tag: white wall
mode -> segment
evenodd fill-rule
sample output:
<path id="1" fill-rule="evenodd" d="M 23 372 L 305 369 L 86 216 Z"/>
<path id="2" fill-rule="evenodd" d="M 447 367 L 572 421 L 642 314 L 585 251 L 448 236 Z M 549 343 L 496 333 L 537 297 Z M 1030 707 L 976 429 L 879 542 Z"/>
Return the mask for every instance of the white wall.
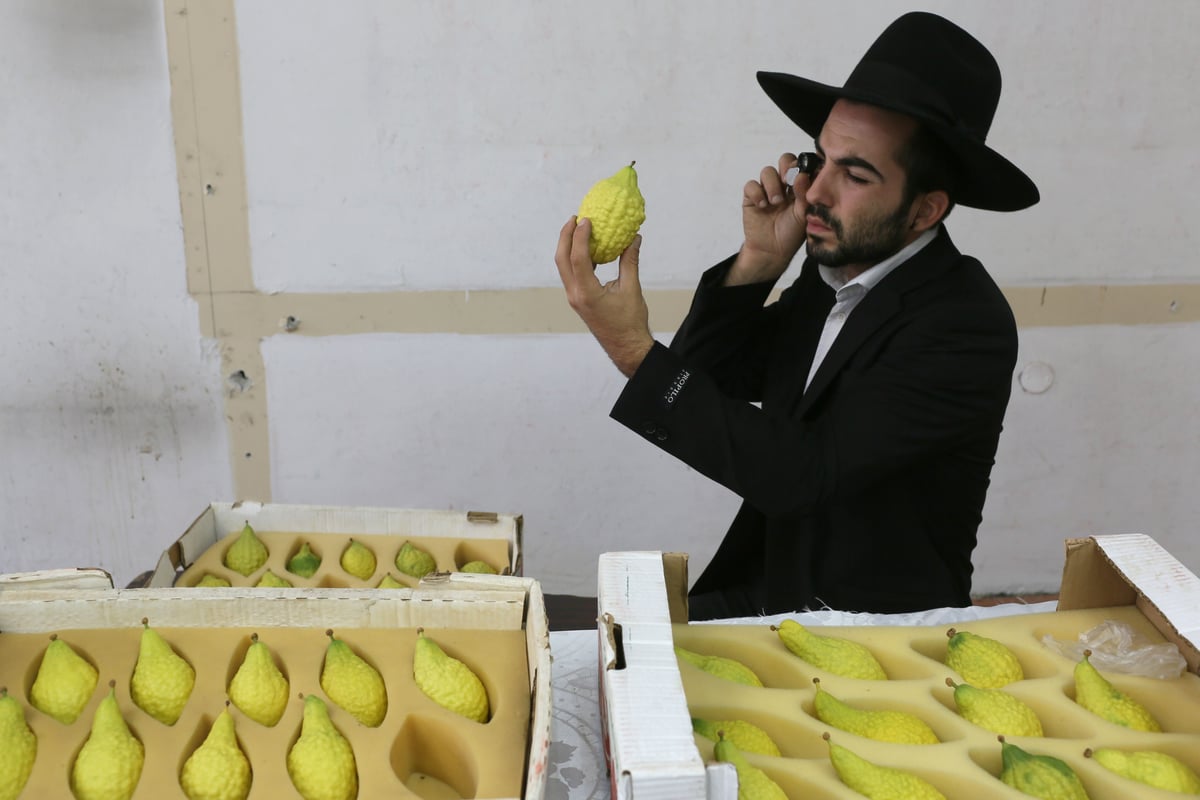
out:
<path id="1" fill-rule="evenodd" d="M 781 151 L 808 145 L 753 81 L 755 69 L 788 71 L 839 84 L 881 27 L 909 6 L 883 0 L 845 5 L 789 2 L 606 3 L 605 9 L 574 3 L 272 2 L 235 2 L 251 262 L 256 286 L 264 294 L 508 289 L 523 314 L 550 313 L 530 292 L 558 285 L 552 257 L 557 232 L 591 182 L 636 158 L 647 205 L 641 280 L 649 288 L 687 291 L 700 271 L 738 246 L 740 186 Z M 1 141 L 0 248 L 6 278 L 0 314 L 4 390 L 0 397 L 0 500 L 8 515 L 0 571 L 85 563 L 106 566 L 123 582 L 147 567 L 205 503 L 234 496 L 217 342 L 202 337 L 185 279 L 162 4 L 151 1 L 6 2 L 0 6 Z M 736 497 L 653 449 L 606 417 L 621 380 L 589 336 L 546 327 L 547 334 L 387 333 L 263 339 L 272 500 L 518 511 L 526 516 L 526 567 L 550 592 L 591 593 L 598 552 L 638 548 L 688 550 L 700 571 L 736 507 Z M 1006 85 L 990 140 L 1037 179 L 1045 199 L 1033 209 L 1008 216 L 957 209 L 949 224 L 959 247 L 981 257 L 1003 286 L 1194 284 L 1200 110 L 1193 101 L 1200 67 L 1191 38 L 1200 23 L 1200 4 L 1179 0 L 1137 6 L 1106 0 L 991 2 L 926 3 L 975 32 L 999 57 Z M 1037 360 L 1053 367 L 1056 382 L 1042 395 L 1015 389 L 976 558 L 979 591 L 1056 589 L 1064 537 L 1145 531 L 1199 572 L 1196 406 L 1200 324 L 1186 307 L 1183 323 L 1023 328 L 1019 369 Z M 652 322 L 665 341 L 676 319 L 652 306 Z"/>

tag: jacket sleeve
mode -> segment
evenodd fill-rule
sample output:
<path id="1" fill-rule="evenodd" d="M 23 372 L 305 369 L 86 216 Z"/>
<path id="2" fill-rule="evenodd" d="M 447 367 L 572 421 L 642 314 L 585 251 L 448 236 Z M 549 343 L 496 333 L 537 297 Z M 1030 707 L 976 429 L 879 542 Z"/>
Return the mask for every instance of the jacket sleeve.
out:
<path id="1" fill-rule="evenodd" d="M 1016 355 L 1016 328 L 1008 308 L 984 302 L 974 306 L 947 304 L 906 317 L 888 332 L 886 339 L 852 359 L 820 400 L 820 410 L 801 419 L 789 409 L 764 410 L 727 392 L 721 382 L 673 348 L 656 345 L 626 386 L 612 410 L 612 417 L 741 497 L 768 516 L 801 515 L 837 494 L 869 489 L 875 483 L 981 435 L 997 434 L 1007 405 Z"/>

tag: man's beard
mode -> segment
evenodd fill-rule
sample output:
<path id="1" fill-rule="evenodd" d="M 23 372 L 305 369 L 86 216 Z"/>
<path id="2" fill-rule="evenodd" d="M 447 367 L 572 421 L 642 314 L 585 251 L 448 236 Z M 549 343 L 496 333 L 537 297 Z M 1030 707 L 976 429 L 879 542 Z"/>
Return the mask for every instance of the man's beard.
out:
<path id="1" fill-rule="evenodd" d="M 809 237 L 807 243 L 807 253 L 819 263 L 829 267 L 840 267 L 850 265 L 862 265 L 869 267 L 898 252 L 905 244 L 909 203 L 903 201 L 894 212 L 863 220 L 847 233 L 841 220 L 833 216 L 827 207 L 820 205 L 809 206 L 807 213 L 818 218 L 834 232 L 837 244 L 823 244 Z"/>

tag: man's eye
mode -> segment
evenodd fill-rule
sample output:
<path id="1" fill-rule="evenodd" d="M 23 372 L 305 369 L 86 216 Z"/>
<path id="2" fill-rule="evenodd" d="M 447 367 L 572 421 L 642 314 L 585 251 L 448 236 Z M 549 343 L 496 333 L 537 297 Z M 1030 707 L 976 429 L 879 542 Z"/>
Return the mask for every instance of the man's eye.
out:
<path id="1" fill-rule="evenodd" d="M 851 172 L 846 172 L 847 176 L 849 180 L 856 184 L 866 184 L 870 182 L 867 179 L 855 174 Z"/>

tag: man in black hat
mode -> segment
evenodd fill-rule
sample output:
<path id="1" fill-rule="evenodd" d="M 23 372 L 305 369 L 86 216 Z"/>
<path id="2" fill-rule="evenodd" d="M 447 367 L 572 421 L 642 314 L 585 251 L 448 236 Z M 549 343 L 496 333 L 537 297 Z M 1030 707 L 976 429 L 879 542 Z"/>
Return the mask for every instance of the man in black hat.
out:
<path id="1" fill-rule="evenodd" d="M 588 256 L 589 222 L 570 219 L 560 234 L 556 262 L 570 303 L 629 381 L 612 410 L 612 417 L 743 498 L 743 504 L 716 553 L 690 591 L 690 617 L 699 619 L 780 613 L 825 606 L 852 611 L 899 612 L 970 604 L 971 559 L 1015 366 L 1018 334 L 1008 302 L 978 260 L 958 252 L 943 222 L 955 204 L 1004 211 L 1026 208 L 1039 200 L 1033 181 L 984 142 L 1001 93 L 999 68 L 984 46 L 952 22 L 924 12 L 903 15 L 882 33 L 841 88 L 779 73 L 759 73 L 758 80 L 770 98 L 815 141 L 817 169 L 784 179 L 799 160 L 788 152 L 743 188 L 744 241 L 738 253 L 704 272 L 688 315 L 667 348 L 653 339 L 638 278 L 638 240 L 621 256 L 618 279 L 601 285 Z M 767 297 L 802 245 L 807 251 L 798 279 L 772 304 Z"/>

